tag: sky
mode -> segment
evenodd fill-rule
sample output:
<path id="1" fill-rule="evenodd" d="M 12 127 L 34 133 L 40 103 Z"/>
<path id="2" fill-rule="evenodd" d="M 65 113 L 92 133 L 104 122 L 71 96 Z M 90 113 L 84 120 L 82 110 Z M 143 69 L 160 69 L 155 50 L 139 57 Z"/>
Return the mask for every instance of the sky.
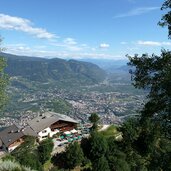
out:
<path id="1" fill-rule="evenodd" d="M 162 48 L 169 49 L 171 48 L 171 43 L 168 37 L 168 33 L 167 28 L 163 28 L 157 25 L 165 11 L 160 10 L 164 0 L 83 0 L 12 0 L 0 0 L 0 34 L 3 39 L 1 46 L 6 48 L 6 53 L 29 56 L 46 57 L 55 57 L 68 59 L 72 58 L 77 59 L 85 58 L 112 59 L 116 60 L 121 59 L 125 59 L 126 54 L 132 55 L 137 54 L 148 53 L 149 55 L 153 53 L 159 55 Z"/>

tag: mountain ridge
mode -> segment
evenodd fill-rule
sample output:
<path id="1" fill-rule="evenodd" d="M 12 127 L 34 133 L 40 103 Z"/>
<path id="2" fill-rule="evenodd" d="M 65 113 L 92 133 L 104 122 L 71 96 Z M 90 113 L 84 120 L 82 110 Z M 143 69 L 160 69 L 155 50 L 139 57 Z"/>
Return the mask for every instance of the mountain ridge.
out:
<path id="1" fill-rule="evenodd" d="M 65 80 L 75 81 L 82 84 L 95 84 L 100 82 L 104 80 L 106 76 L 106 72 L 98 66 L 89 62 L 78 61 L 73 59 L 67 60 L 59 58 L 54 58 L 48 59 L 39 57 L 35 57 L 21 56 L 4 53 L 1 53 L 0 55 L 5 58 L 6 58 L 7 62 L 7 66 L 5 70 L 5 71 L 8 75 L 12 77 L 16 76 L 25 78 L 32 81 L 47 82 L 50 80 L 59 81 L 63 81 L 68 82 Z"/>

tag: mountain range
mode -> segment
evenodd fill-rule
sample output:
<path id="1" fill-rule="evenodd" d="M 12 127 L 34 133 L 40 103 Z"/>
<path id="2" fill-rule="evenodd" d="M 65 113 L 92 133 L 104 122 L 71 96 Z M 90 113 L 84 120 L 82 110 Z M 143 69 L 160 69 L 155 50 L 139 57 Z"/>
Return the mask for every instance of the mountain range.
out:
<path id="1" fill-rule="evenodd" d="M 131 68 L 127 66 L 128 61 L 129 62 L 127 58 L 125 59 L 92 59 L 84 58 L 86 59 L 82 59 L 79 61 L 84 61 L 93 63 L 97 65 L 108 73 L 114 73 L 125 72 L 129 72 L 127 71 Z"/>
<path id="2" fill-rule="evenodd" d="M 6 58 L 7 62 L 7 66 L 5 70 L 5 71 L 9 76 L 14 77 L 21 77 L 31 81 L 47 82 L 50 81 L 65 81 L 67 84 L 67 79 L 68 81 L 69 82 L 77 82 L 80 84 L 95 84 L 100 82 L 104 80 L 106 76 L 106 72 L 98 66 L 89 62 L 73 60 L 66 60 L 58 58 L 49 59 L 37 57 L 35 57 L 19 56 L 5 53 L 1 53 L 0 56 Z"/>

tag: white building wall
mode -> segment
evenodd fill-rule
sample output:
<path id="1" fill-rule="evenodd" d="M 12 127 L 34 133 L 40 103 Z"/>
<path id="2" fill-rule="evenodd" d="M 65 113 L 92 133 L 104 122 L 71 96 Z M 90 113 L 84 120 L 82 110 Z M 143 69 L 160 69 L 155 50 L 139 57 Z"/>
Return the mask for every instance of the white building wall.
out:
<path id="1" fill-rule="evenodd" d="M 51 137 L 59 132 L 59 130 L 51 131 L 50 127 L 48 127 L 38 133 L 39 138 L 38 136 L 39 140 L 40 141 L 41 141 L 47 138 L 47 137 Z"/>

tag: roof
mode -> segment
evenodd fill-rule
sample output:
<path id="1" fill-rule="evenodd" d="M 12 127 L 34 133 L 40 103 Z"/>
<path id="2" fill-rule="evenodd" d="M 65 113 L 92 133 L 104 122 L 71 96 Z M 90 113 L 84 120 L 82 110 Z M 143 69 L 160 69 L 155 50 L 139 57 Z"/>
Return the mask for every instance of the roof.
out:
<path id="1" fill-rule="evenodd" d="M 11 125 L 13 126 L 10 126 L 6 128 L 2 131 L 0 133 L 0 138 L 3 144 L 5 144 L 6 148 L 7 147 L 13 143 L 20 138 L 24 136 L 23 132 L 15 125 Z"/>
<path id="2" fill-rule="evenodd" d="M 63 121 L 75 123 L 77 123 L 79 122 L 73 119 L 68 116 L 61 114 L 53 112 L 46 112 L 28 122 L 29 126 L 37 133 L 43 130 L 48 127 L 54 123 L 58 121 Z"/>
<path id="3" fill-rule="evenodd" d="M 38 136 L 36 132 L 30 127 L 29 126 L 23 129 L 23 134 L 27 136 L 32 136 L 37 137 Z"/>

